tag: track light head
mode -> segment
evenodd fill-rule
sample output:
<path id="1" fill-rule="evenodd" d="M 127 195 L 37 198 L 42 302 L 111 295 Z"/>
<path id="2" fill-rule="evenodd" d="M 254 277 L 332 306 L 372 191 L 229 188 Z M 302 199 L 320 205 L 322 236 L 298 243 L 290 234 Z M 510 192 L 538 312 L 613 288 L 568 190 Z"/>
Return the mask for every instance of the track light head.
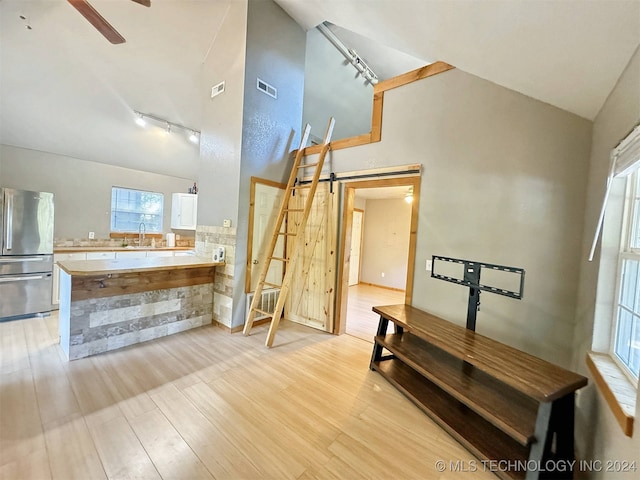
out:
<path id="1" fill-rule="evenodd" d="M 136 124 L 137 124 L 142 127 L 146 126 L 146 122 L 144 119 L 143 115 L 140 113 L 136 112 L 136 118 L 135 120 Z"/>

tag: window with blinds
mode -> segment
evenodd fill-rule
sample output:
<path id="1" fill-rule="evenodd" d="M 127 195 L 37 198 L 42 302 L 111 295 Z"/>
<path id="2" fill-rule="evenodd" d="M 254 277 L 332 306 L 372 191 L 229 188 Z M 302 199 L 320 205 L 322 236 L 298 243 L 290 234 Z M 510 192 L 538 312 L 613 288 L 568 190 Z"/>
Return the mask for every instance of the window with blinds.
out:
<path id="1" fill-rule="evenodd" d="M 118 187 L 112 187 L 111 206 L 111 232 L 139 232 L 143 226 L 146 233 L 162 233 L 163 221 L 163 207 L 164 197 L 162 193 L 151 192 Z"/>
<path id="2" fill-rule="evenodd" d="M 625 219 L 619 256 L 617 280 L 617 298 L 614 316 L 612 342 L 612 352 L 615 358 L 637 383 L 640 371 L 640 172 L 637 167 L 627 180 L 627 193 L 625 203 L 625 211 L 627 215 Z"/>

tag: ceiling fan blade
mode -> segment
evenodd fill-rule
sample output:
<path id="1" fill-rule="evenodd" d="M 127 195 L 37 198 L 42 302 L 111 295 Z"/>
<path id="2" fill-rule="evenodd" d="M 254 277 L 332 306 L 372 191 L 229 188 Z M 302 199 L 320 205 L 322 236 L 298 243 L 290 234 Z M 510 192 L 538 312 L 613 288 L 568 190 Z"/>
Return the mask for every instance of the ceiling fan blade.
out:
<path id="1" fill-rule="evenodd" d="M 106 19 L 99 14 L 86 0 L 67 0 L 70 4 L 94 26 L 107 40 L 113 44 L 118 44 L 125 43 L 126 40 L 108 23 Z"/>
<path id="2" fill-rule="evenodd" d="M 146 7 L 150 7 L 151 5 L 151 0 L 132 0 L 132 1 L 142 5 Z"/>

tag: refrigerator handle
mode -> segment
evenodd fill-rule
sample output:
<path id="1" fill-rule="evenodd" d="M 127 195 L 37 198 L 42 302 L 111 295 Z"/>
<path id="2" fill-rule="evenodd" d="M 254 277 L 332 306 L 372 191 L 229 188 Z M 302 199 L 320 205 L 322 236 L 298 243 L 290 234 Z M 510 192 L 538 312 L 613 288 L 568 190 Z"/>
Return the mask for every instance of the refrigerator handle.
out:
<path id="1" fill-rule="evenodd" d="M 13 218 L 13 193 L 7 193 L 7 208 L 6 233 L 5 246 L 6 250 L 12 250 L 12 234 L 13 226 L 12 228 Z"/>
<path id="2" fill-rule="evenodd" d="M 0 278 L 0 283 L 7 283 L 21 281 L 39 280 L 44 278 L 43 275 L 38 275 L 36 276 L 21 276 L 23 277 L 15 276 L 9 276 L 2 278 Z"/>
<path id="3" fill-rule="evenodd" d="M 32 262 L 36 262 L 36 261 L 40 262 L 45 261 L 45 257 L 22 257 L 14 258 L 0 257 L 0 264 L 3 263 L 15 263 Z"/>

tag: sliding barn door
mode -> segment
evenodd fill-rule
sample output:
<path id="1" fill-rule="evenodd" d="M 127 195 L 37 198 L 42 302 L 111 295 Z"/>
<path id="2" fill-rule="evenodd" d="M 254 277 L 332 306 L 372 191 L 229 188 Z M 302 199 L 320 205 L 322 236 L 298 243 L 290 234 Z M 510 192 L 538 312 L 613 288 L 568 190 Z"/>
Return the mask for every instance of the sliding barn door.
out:
<path id="1" fill-rule="evenodd" d="M 285 318 L 289 320 L 328 332 L 333 331 L 334 309 L 334 302 L 336 279 L 337 211 L 337 193 L 330 193 L 328 183 L 319 183 L 315 195 L 305 231 L 304 243 L 298 248 L 302 249 L 292 278 L 290 295 L 285 306 Z M 308 191 L 298 190 L 288 205 L 291 209 L 303 208 Z M 289 232 L 296 232 L 299 214 L 290 216 L 287 228 Z M 287 246 L 289 257 L 294 242 L 290 241 Z"/>

